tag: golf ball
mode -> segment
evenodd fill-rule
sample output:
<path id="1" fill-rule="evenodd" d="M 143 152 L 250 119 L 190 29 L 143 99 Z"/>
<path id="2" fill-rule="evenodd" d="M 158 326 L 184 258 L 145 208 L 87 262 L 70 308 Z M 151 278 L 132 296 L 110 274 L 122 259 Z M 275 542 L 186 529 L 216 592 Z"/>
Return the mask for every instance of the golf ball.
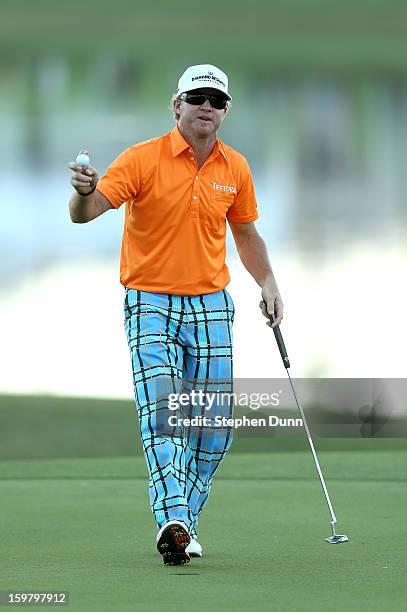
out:
<path id="1" fill-rule="evenodd" d="M 76 160 L 76 164 L 82 166 L 88 166 L 89 164 L 89 156 L 83 153 L 81 153 L 77 156 Z"/>

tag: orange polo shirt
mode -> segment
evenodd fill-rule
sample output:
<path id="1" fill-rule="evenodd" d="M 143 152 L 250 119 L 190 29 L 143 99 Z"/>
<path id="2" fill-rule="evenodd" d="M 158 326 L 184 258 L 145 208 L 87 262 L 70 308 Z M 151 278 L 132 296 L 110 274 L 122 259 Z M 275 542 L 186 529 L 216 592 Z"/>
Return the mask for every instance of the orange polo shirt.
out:
<path id="1" fill-rule="evenodd" d="M 186 295 L 213 293 L 224 288 L 231 279 L 225 262 L 226 252 L 226 219 L 244 223 L 256 220 L 258 216 L 254 187 L 248 163 L 242 155 L 218 139 L 211 154 L 199 170 L 192 149 L 176 126 L 172 131 L 162 136 L 131 146 L 116 158 L 99 181 L 97 188 L 115 208 L 126 202 L 125 221 L 121 251 L 120 280 L 124 286 L 149 292 Z"/>

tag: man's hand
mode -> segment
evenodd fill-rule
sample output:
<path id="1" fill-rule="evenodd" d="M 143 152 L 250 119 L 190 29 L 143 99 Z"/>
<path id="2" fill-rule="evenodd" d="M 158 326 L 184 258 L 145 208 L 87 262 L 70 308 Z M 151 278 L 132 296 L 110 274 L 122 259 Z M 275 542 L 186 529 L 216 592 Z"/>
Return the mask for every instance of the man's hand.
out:
<path id="1" fill-rule="evenodd" d="M 72 171 L 71 178 L 71 183 L 75 190 L 72 194 L 69 203 L 70 218 L 75 223 L 86 223 L 96 218 L 108 210 L 114 208 L 105 196 L 97 190 L 95 190 L 99 179 L 96 169 L 90 166 L 83 166 L 73 161 L 69 163 L 69 167 Z M 79 152 L 88 155 L 87 150 L 83 150 Z"/>
<path id="2" fill-rule="evenodd" d="M 267 279 L 262 288 L 262 299 L 259 305 L 263 315 L 268 319 L 267 324 L 268 326 L 273 327 L 279 325 L 283 317 L 283 303 L 275 280 L 273 274 L 267 278 Z M 276 318 L 273 324 L 270 320 L 270 314 L 274 314 Z"/>
<path id="3" fill-rule="evenodd" d="M 92 192 L 98 181 L 99 177 L 96 169 L 91 166 L 86 167 L 78 165 L 73 161 L 69 163 L 69 167 L 72 171 L 71 178 L 71 184 L 80 195 L 86 195 Z M 81 150 L 80 153 L 88 154 L 88 151 L 84 150 Z"/>

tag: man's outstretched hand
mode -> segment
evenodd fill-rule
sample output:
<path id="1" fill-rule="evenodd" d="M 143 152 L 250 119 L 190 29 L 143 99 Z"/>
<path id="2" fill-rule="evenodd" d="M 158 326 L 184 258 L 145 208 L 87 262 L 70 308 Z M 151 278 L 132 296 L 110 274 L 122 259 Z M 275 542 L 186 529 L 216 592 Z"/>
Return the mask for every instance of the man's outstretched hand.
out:
<path id="1" fill-rule="evenodd" d="M 70 183 L 80 195 L 86 195 L 93 191 L 97 184 L 99 178 L 97 170 L 91 166 L 85 166 L 77 164 L 75 161 L 71 161 L 68 167 L 72 170 Z M 88 155 L 88 150 L 81 150 L 80 154 Z"/>

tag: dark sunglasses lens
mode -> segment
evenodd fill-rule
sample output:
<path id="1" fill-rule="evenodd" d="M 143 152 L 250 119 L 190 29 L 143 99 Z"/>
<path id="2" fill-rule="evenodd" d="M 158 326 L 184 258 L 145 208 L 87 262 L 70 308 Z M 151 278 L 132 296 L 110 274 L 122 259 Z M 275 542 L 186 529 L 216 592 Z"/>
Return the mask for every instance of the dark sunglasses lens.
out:
<path id="1" fill-rule="evenodd" d="M 186 102 L 193 105 L 200 105 L 204 103 L 206 99 L 206 96 L 199 94 L 187 94 L 186 97 Z"/>
<path id="2" fill-rule="evenodd" d="M 226 107 L 227 100 L 225 98 L 214 96 L 210 96 L 209 100 L 213 108 L 218 109 L 218 110 L 223 109 Z"/>
<path id="3" fill-rule="evenodd" d="M 188 103 L 194 105 L 201 105 L 205 103 L 206 99 L 208 99 L 212 107 L 219 110 L 226 108 L 227 99 L 223 97 L 219 96 L 213 96 L 201 94 L 186 94 L 184 99 Z"/>

